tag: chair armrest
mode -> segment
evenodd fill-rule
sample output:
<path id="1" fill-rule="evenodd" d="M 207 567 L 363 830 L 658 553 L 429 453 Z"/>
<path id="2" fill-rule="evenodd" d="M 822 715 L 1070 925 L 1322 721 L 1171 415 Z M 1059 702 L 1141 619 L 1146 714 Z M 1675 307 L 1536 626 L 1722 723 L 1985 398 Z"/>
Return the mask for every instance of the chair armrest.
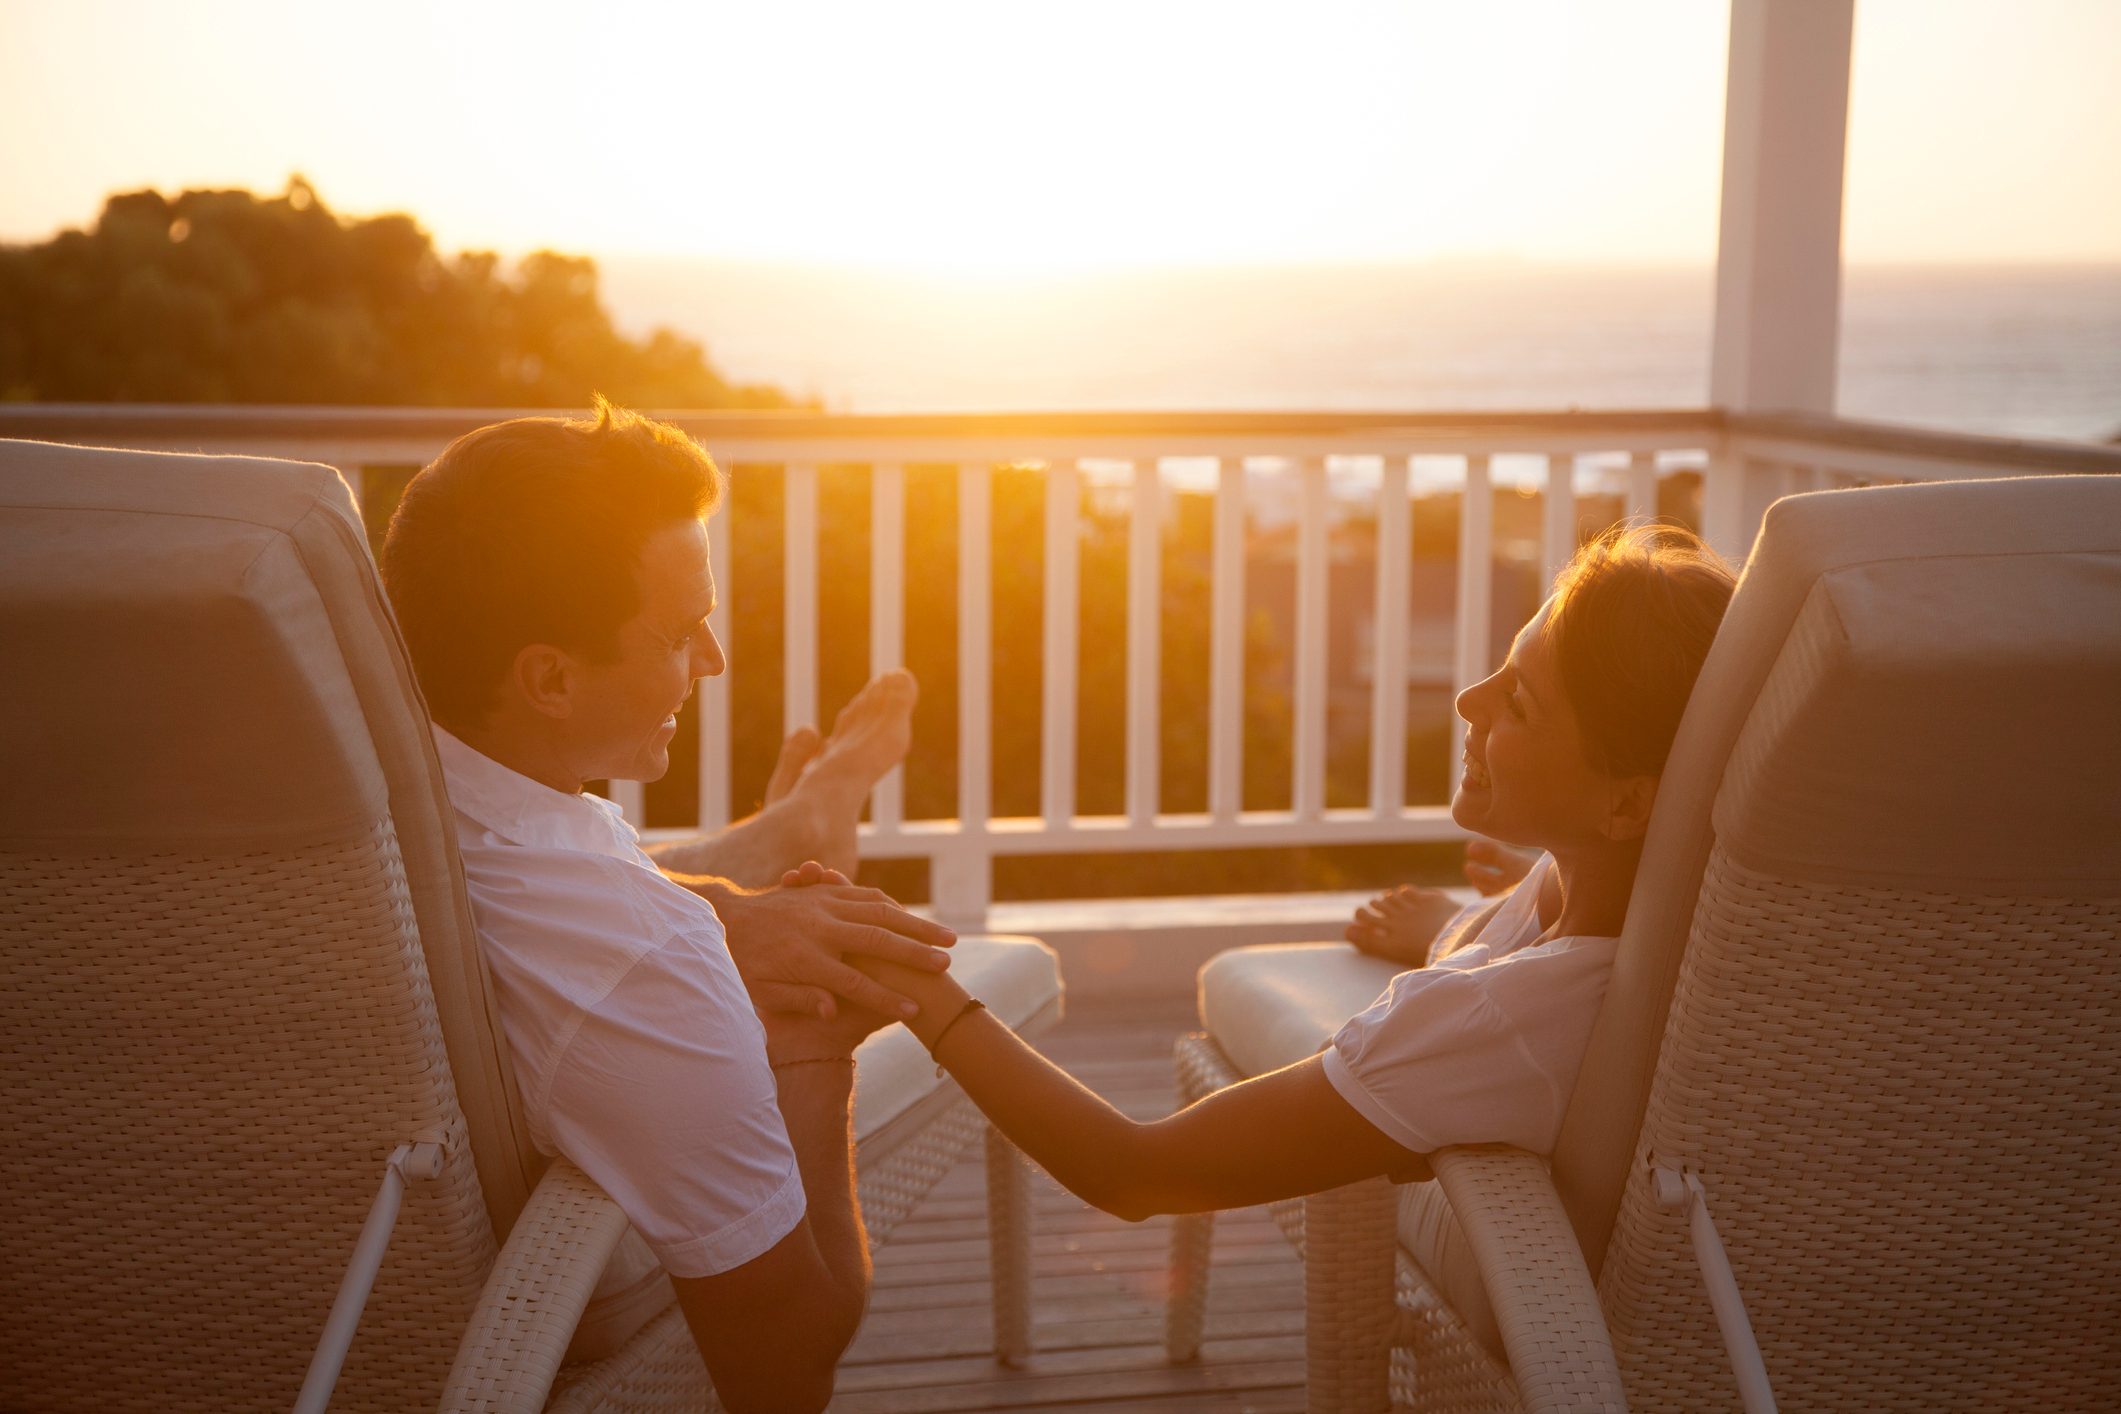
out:
<path id="1" fill-rule="evenodd" d="M 514 1226 L 476 1303 L 440 1401 L 443 1414 L 477 1410 L 529 1414 L 544 1407 L 568 1345 L 610 1256 L 628 1226 L 624 1214 L 602 1190 L 566 1158 L 551 1162 Z"/>
<path id="2" fill-rule="evenodd" d="M 1528 1410 L 1625 1410 L 1625 1396 L 1597 1293 L 1568 1218 L 1542 1158 L 1504 1145 L 1445 1149 L 1431 1156 L 1431 1165 L 1470 1244 L 1499 1326 L 1519 1393 Z"/>

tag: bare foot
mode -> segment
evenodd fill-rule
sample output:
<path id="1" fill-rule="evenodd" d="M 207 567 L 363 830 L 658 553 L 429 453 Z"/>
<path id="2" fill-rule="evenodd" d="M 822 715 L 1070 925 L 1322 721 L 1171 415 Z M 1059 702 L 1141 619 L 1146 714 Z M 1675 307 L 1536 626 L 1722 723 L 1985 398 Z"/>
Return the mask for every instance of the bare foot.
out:
<path id="1" fill-rule="evenodd" d="M 1518 849 L 1479 836 L 1467 841 L 1463 869 L 1468 881 L 1484 896 L 1492 896 L 1512 887 L 1524 878 L 1538 858 L 1538 852 Z"/>
<path id="2" fill-rule="evenodd" d="M 775 765 L 765 789 L 764 803 L 770 805 L 789 795 L 818 754 L 821 744 L 816 728 L 806 725 L 796 729 L 785 738 Z"/>
<path id="3" fill-rule="evenodd" d="M 904 759 L 911 745 L 911 715 L 919 692 L 914 677 L 904 669 L 893 669 L 872 679 L 844 707 L 835 720 L 833 728 L 802 775 L 801 790 L 819 792 L 828 802 L 855 814 L 876 782 Z"/>
<path id="4" fill-rule="evenodd" d="M 1442 927 L 1459 911 L 1459 904 L 1440 889 L 1404 885 L 1382 893 L 1358 910 L 1344 934 L 1360 951 L 1411 968 L 1425 965 L 1429 949 Z"/>
<path id="5" fill-rule="evenodd" d="M 704 839 L 657 844 L 649 850 L 658 863 L 677 873 L 715 875 L 748 887 L 766 888 L 807 859 L 851 878 L 857 870 L 857 826 L 864 801 L 878 780 L 903 759 L 911 742 L 911 712 L 918 693 L 914 678 L 902 669 L 872 679 L 840 712 L 830 736 L 819 742 L 813 728 L 799 728 L 784 741 L 760 811 Z"/>

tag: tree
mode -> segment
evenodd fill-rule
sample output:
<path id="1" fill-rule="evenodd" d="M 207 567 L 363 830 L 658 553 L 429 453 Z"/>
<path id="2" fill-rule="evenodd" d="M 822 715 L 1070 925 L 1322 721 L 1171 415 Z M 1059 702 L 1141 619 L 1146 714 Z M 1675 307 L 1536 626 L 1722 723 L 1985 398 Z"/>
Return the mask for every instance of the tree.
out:
<path id="1" fill-rule="evenodd" d="M 169 199 L 152 190 L 112 195 L 91 230 L 66 230 L 40 245 L 0 247 L 0 398 L 16 400 L 543 406 L 581 406 L 597 391 L 623 404 L 653 407 L 786 407 L 791 400 L 772 387 L 731 384 L 716 371 L 699 343 L 662 327 L 635 341 L 616 331 L 599 295 L 596 266 L 587 258 L 539 250 L 508 274 L 492 252 L 441 253 L 413 218 L 403 213 L 356 219 L 337 216 L 299 175 L 275 198 L 240 190 L 189 190 Z"/>

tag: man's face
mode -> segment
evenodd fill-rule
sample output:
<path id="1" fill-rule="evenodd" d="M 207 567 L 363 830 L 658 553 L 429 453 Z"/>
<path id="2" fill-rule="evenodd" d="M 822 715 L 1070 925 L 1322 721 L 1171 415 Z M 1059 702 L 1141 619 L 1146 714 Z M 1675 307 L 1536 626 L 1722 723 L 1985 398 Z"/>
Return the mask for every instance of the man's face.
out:
<path id="1" fill-rule="evenodd" d="M 669 770 L 669 746 L 677 731 L 677 713 L 698 678 L 720 674 L 726 667 L 725 655 L 706 622 L 716 602 L 705 524 L 687 519 L 653 532 L 643 545 L 639 568 L 642 608 L 618 633 L 619 654 L 612 663 L 577 663 L 579 678 L 569 719 L 574 767 L 584 779 L 657 780 Z"/>

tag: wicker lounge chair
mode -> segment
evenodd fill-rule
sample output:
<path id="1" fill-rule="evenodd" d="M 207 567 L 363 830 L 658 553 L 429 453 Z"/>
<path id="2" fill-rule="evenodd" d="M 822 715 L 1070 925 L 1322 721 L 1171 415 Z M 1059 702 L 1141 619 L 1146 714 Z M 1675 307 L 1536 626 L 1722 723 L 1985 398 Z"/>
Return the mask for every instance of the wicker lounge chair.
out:
<path id="1" fill-rule="evenodd" d="M 1312 1409 L 1496 1409 L 1811 1407 L 1883 1409 L 2111 1407 L 2121 1354 L 2121 816 L 2121 478 L 2061 477 L 1897 487 L 1796 497 L 1773 508 L 1675 745 L 1606 1001 L 1552 1162 L 1513 1150 L 1450 1150 L 1433 1157 L 1438 1180 L 1393 1195 L 1381 1180 L 1309 1199 L 1307 1227 Z M 1372 982 L 1346 948 L 1230 954 L 1203 971 L 1203 1036 L 1180 1043 L 1181 1088 L 1194 1095 L 1319 1046 Z M 1198 1221 L 1178 1235 L 1173 1354 L 1197 1342 L 1207 1231 Z"/>
<path id="2" fill-rule="evenodd" d="M 0 1203 L 0 1408 L 70 1409 L 342 1408 L 706 1408 L 712 1396 L 668 1286 L 614 1205 L 563 1160 L 547 1165 L 529 1145 L 474 937 L 432 741 L 346 485 L 327 467 L 0 442 L 0 729 L 10 780 L 0 799 Z M 860 1186 L 872 1235 L 881 1237 L 985 1126 L 900 1027 L 863 1046 L 856 1106 Z M 1006 1020 L 1034 1032 L 1058 1013 L 1053 956 L 1031 939 L 964 939 L 956 967 Z M 1027 1212 L 1020 1159 L 988 1141 L 999 1349 L 1015 1356 L 1027 1345 Z"/>

